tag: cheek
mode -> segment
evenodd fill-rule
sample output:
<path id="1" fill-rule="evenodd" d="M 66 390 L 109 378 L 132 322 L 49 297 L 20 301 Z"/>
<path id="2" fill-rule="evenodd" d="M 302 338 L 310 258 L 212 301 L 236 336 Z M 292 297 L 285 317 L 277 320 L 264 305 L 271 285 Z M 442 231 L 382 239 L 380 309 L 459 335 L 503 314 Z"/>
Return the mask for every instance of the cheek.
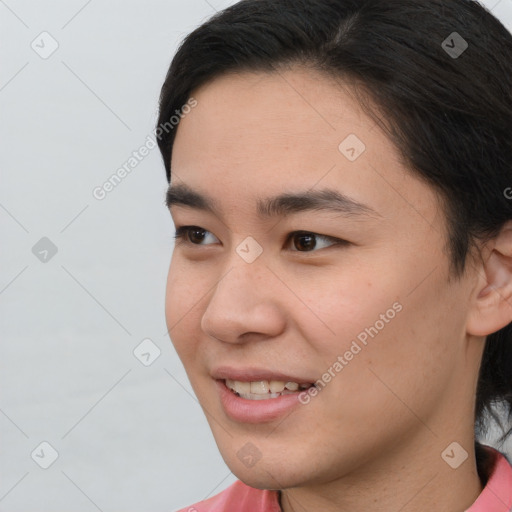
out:
<path id="1" fill-rule="evenodd" d="M 450 378 L 450 368 L 455 364 L 457 349 L 457 338 L 460 338 L 464 323 L 463 315 L 447 314 L 447 307 L 457 304 L 457 290 L 448 289 L 445 275 L 441 271 L 410 293 L 430 270 L 427 266 L 420 268 L 410 264 L 408 276 L 404 271 L 404 266 L 390 260 L 379 268 L 366 267 L 359 272 L 336 272 L 336 279 L 315 275 L 315 286 L 308 289 L 302 282 L 296 281 L 297 296 L 305 297 L 305 315 L 295 315 L 304 336 L 314 347 L 324 368 L 319 368 L 327 381 L 324 396 L 353 406 L 363 416 L 376 409 L 388 408 L 391 402 L 395 404 L 392 411 L 403 406 L 397 396 L 412 404 L 422 399 L 426 408 L 434 404 L 435 396 L 440 394 Z"/>
<path id="2" fill-rule="evenodd" d="M 288 280 L 289 286 L 301 300 L 302 304 L 295 304 L 293 319 L 299 325 L 305 339 L 312 343 L 318 352 L 335 360 L 338 355 L 342 355 L 350 349 L 353 341 L 358 341 L 361 346 L 373 336 L 380 337 L 400 315 L 401 306 L 398 302 L 399 294 L 395 283 L 393 288 L 368 269 L 358 269 L 348 266 L 346 270 L 342 268 L 330 269 L 325 272 L 317 272 L 308 279 Z"/>
<path id="3" fill-rule="evenodd" d="M 385 307 L 380 310 L 372 305 L 372 314 L 365 317 L 368 324 L 359 331 L 364 334 L 365 343 L 361 343 L 358 337 L 343 338 L 343 350 L 331 350 L 330 359 L 334 361 L 338 354 L 345 356 L 345 350 L 351 359 L 344 364 L 331 389 L 327 389 L 331 403 L 343 403 L 347 410 L 351 411 L 352 420 L 359 425 L 365 425 L 370 432 L 384 424 L 401 430 L 415 424 L 416 414 L 423 419 L 431 415 L 451 383 L 453 369 L 456 365 L 458 329 L 463 318 L 457 319 L 441 314 L 439 306 L 441 298 L 437 294 L 428 291 L 401 300 L 402 308 L 388 323 L 376 323 L 380 313 L 385 313 Z M 353 341 L 359 346 L 355 355 L 351 354 L 350 346 Z M 344 423 L 343 411 L 333 413 L 340 421 Z"/>
<path id="4" fill-rule="evenodd" d="M 200 322 L 200 310 L 202 303 L 200 298 L 204 296 L 206 291 L 201 289 L 201 279 L 193 278 L 194 274 L 187 266 L 182 264 L 173 256 L 170 267 L 167 280 L 165 303 L 165 316 L 170 338 L 180 357 L 185 363 L 195 351 L 194 335 Z"/>

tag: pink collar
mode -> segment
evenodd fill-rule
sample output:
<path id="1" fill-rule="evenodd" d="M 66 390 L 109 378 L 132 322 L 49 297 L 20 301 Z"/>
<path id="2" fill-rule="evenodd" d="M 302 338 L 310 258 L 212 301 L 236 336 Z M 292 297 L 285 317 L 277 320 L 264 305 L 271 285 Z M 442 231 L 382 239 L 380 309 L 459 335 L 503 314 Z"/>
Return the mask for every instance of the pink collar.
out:
<path id="1" fill-rule="evenodd" d="M 491 447 L 485 446 L 486 450 L 494 454 L 494 465 L 490 476 L 485 487 L 477 499 L 473 504 L 466 512 L 510 512 L 512 509 L 512 467 L 504 455 Z"/>

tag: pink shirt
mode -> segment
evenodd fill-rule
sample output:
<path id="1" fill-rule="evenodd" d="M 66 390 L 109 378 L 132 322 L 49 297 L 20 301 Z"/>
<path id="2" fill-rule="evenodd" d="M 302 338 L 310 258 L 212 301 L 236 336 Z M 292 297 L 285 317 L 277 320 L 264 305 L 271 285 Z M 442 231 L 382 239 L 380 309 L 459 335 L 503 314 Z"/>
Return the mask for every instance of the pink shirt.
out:
<path id="1" fill-rule="evenodd" d="M 240 481 L 236 481 L 225 490 L 213 497 L 177 512 L 282 512 L 279 505 L 277 491 L 260 490 L 249 487 Z M 464 512 L 510 512 L 512 508 L 512 467 L 504 456 L 499 452 L 492 449 L 496 458 L 495 465 L 484 489 L 472 506 Z"/>

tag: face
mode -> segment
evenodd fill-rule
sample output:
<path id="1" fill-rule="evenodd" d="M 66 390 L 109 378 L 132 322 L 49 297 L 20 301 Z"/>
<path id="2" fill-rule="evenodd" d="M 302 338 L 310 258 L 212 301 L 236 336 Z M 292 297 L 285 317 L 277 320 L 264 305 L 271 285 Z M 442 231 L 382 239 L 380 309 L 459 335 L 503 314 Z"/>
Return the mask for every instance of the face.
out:
<path id="1" fill-rule="evenodd" d="M 198 105 L 180 122 L 173 150 L 170 206 L 175 228 L 192 227 L 176 241 L 167 282 L 166 318 L 171 338 L 206 415 L 223 458 L 235 475 L 253 487 L 273 489 L 320 484 L 373 468 L 400 466 L 412 455 L 430 457 L 433 446 L 436 458 L 449 443 L 463 418 L 470 418 L 477 356 L 467 344 L 466 325 L 469 296 L 474 283 L 471 279 L 449 280 L 449 260 L 445 251 L 445 220 L 436 193 L 403 165 L 395 148 L 347 90 L 314 71 L 296 68 L 276 74 L 248 73 L 220 77 L 193 93 Z"/>

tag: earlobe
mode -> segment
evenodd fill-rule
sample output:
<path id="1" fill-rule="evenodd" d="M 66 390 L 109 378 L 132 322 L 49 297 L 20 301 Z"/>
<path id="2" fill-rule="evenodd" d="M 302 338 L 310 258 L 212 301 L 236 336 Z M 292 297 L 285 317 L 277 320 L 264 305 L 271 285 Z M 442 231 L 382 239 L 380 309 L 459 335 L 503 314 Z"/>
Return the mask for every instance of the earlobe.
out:
<path id="1" fill-rule="evenodd" d="M 497 237 L 488 242 L 487 255 L 480 268 L 479 273 L 478 284 L 474 291 L 474 296 L 468 318 L 467 329 L 468 334 L 479 336 L 486 336 L 499 330 L 512 322 L 512 221 L 508 221 L 503 227 Z"/>

